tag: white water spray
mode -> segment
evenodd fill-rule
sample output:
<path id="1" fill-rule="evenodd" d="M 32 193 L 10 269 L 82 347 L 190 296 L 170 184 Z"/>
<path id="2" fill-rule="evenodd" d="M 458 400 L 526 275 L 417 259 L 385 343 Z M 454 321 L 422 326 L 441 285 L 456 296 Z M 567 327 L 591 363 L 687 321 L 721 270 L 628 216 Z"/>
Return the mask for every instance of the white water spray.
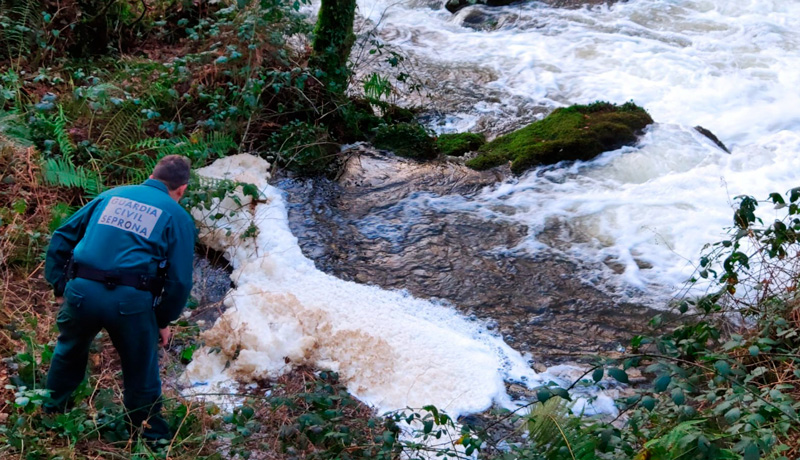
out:
<path id="1" fill-rule="evenodd" d="M 631 299 L 662 305 L 665 297 L 679 292 L 692 273 L 703 245 L 721 240 L 723 229 L 732 225 L 734 197 L 745 194 L 764 200 L 771 191 L 784 192 L 800 184 L 800 91 L 800 3 L 759 0 L 744 2 L 736 0 L 641 0 L 574 10 L 551 8 L 535 2 L 494 9 L 479 6 L 469 7 L 489 13 L 501 24 L 496 30 L 476 30 L 460 25 L 458 16 L 414 2 L 361 0 L 358 11 L 381 24 L 385 40 L 414 56 L 423 75 L 427 65 L 482 69 L 461 74 L 463 78 L 491 73 L 498 77 L 489 83 L 475 81 L 474 91 L 488 96 L 465 113 L 449 114 L 438 130 L 464 130 L 472 128 L 477 116 L 514 117 L 520 108 L 542 104 L 552 107 L 603 100 L 620 103 L 632 100 L 647 109 L 657 122 L 634 148 L 626 148 L 565 169 L 541 169 L 468 198 L 452 196 L 430 201 L 430 205 L 462 210 L 489 219 L 509 219 L 530 226 L 531 236 L 521 247 L 508 249 L 529 251 L 558 250 L 598 266 L 606 288 Z M 547 247 L 537 236 L 553 224 L 566 229 L 567 247 Z M 691 129 L 697 124 L 709 129 L 732 149 L 732 155 L 725 154 Z M 491 211 L 501 205 L 515 208 L 511 216 Z M 621 276 L 604 267 L 607 263 L 625 267 Z"/>

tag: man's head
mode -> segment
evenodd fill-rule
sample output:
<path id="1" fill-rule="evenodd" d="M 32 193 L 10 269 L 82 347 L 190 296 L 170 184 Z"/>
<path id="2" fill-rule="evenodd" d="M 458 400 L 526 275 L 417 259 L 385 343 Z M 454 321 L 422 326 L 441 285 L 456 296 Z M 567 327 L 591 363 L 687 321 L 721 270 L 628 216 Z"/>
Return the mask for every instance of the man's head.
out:
<path id="1" fill-rule="evenodd" d="M 158 180 L 167 186 L 170 196 L 177 201 L 182 197 L 186 189 L 189 180 L 190 172 L 190 163 L 187 158 L 179 155 L 169 155 L 162 158 L 155 167 L 150 178 Z"/>

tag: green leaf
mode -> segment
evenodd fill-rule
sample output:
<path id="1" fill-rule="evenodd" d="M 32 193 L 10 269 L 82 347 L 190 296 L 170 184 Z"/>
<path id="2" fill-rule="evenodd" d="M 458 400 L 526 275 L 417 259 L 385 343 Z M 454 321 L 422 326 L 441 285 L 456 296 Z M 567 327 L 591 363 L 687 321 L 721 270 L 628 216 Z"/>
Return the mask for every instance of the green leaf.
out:
<path id="1" fill-rule="evenodd" d="M 189 362 L 193 359 L 193 355 L 197 348 L 197 345 L 191 345 L 182 351 L 181 356 L 182 360 Z"/>
<path id="2" fill-rule="evenodd" d="M 594 382 L 598 382 L 602 380 L 604 374 L 604 370 L 602 367 L 598 367 L 598 368 L 594 370 L 592 374 L 592 378 Z"/>
<path id="3" fill-rule="evenodd" d="M 674 388 L 671 393 L 672 399 L 674 403 L 678 406 L 684 405 L 685 401 L 685 396 L 681 388 Z"/>
<path id="4" fill-rule="evenodd" d="M 792 202 L 796 202 L 800 196 L 800 187 L 798 187 L 790 190 L 790 201 Z"/>
<path id="5" fill-rule="evenodd" d="M 245 184 L 242 189 L 243 194 L 248 195 L 255 199 L 259 199 L 259 191 L 257 187 L 255 185 L 251 184 Z"/>
<path id="6" fill-rule="evenodd" d="M 649 411 L 653 411 L 653 410 L 655 406 L 655 399 L 649 396 L 646 396 L 642 398 L 641 402 L 642 406 L 646 408 Z"/>
<path id="7" fill-rule="evenodd" d="M 620 382 L 625 384 L 629 383 L 629 379 L 627 374 L 624 370 L 617 368 L 609 368 L 608 373 L 611 377 Z"/>
<path id="8" fill-rule="evenodd" d="M 241 409 L 241 414 L 247 419 L 251 419 L 254 415 L 254 409 L 251 407 L 247 406 L 243 406 Z"/>
<path id="9" fill-rule="evenodd" d="M 671 381 L 671 375 L 663 375 L 655 380 L 654 385 L 654 392 L 664 392 L 668 387 Z"/>
<path id="10" fill-rule="evenodd" d="M 760 457 L 760 450 L 756 444 L 751 442 L 747 446 L 744 450 L 743 460 L 758 460 Z"/>
<path id="11" fill-rule="evenodd" d="M 759 354 L 760 350 L 758 346 L 754 345 L 752 346 L 750 346 L 749 349 L 748 349 L 751 356 L 756 356 Z"/>
<path id="12" fill-rule="evenodd" d="M 570 395 L 569 395 L 568 391 L 562 388 L 558 387 L 555 387 L 550 389 L 550 390 L 553 394 L 562 398 L 568 401 L 571 401 Z"/>
<path id="13" fill-rule="evenodd" d="M 548 389 L 542 389 L 537 392 L 537 398 L 539 402 L 543 403 L 550 399 L 553 395 L 553 393 Z"/>
<path id="14" fill-rule="evenodd" d="M 731 371 L 730 366 L 726 361 L 722 360 L 717 360 L 714 365 L 715 369 L 720 373 L 718 374 L 725 376 L 729 375 Z"/>
<path id="15" fill-rule="evenodd" d="M 770 199 L 776 204 L 784 204 L 785 202 L 780 193 L 770 193 L 769 198 Z"/>
<path id="16" fill-rule="evenodd" d="M 737 420 L 738 421 L 741 416 L 741 412 L 739 408 L 735 407 L 725 413 L 724 416 L 725 420 L 730 424 L 734 424 Z"/>

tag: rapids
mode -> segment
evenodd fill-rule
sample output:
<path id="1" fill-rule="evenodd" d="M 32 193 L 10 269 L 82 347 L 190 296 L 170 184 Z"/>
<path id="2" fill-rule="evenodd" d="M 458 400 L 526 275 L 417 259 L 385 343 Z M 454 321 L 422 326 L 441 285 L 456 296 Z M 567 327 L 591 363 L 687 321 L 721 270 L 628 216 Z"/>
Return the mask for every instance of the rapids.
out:
<path id="1" fill-rule="evenodd" d="M 797 185 L 800 144 L 800 29 L 800 3 L 765 0 L 640 0 L 576 9 L 557 9 L 535 1 L 499 8 L 471 6 L 453 16 L 434 2 L 361 0 L 358 11 L 377 25 L 377 33 L 386 43 L 406 53 L 421 79 L 431 83 L 426 120 L 439 132 L 473 130 L 495 135 L 518 127 L 558 106 L 602 100 L 618 103 L 633 100 L 650 112 L 656 121 L 636 148 L 625 148 L 589 162 L 535 170 L 468 196 L 447 194 L 428 201 L 431 207 L 488 222 L 506 221 L 529 227 L 528 237 L 505 249 L 535 255 L 550 251 L 597 267 L 586 279 L 597 279 L 596 287 L 625 300 L 659 306 L 684 289 L 704 244 L 717 241 L 731 222 L 733 198 L 745 194 L 765 199 L 771 191 L 784 192 Z M 729 156 L 691 129 L 698 124 L 713 131 L 733 152 Z M 486 17 L 480 28 L 463 20 L 471 10 Z M 416 94 L 404 98 L 409 104 L 420 101 Z"/>
<path id="2" fill-rule="evenodd" d="M 530 387 L 552 378 L 563 384 L 576 369 L 556 368 L 541 374 L 530 369 L 531 361 L 552 363 L 560 352 L 614 350 L 657 309 L 684 291 L 704 244 L 718 240 L 730 222 L 736 195 L 746 194 L 760 198 L 798 186 L 800 139 L 800 3 L 771 0 L 642 0 L 565 10 L 533 2 L 492 9 L 473 5 L 452 16 L 435 1 L 360 0 L 359 12 L 381 41 L 408 56 L 407 66 L 427 85 L 424 93 L 398 94 L 398 103 L 425 105 L 423 120 L 436 132 L 472 130 L 495 136 L 541 117 L 555 107 L 598 100 L 620 103 L 633 99 L 657 120 L 637 146 L 606 153 L 593 161 L 539 168 L 517 178 L 503 172 L 475 173 L 451 164 L 422 166 L 366 149 L 340 181 L 279 180 L 276 187 L 266 184 L 265 166 L 220 164 L 205 173 L 216 177 L 234 170 L 257 184 L 266 198 L 240 220 L 224 218 L 231 233 L 209 233 L 207 242 L 232 260 L 236 289 L 225 299 L 229 309 L 206 336 L 211 347 L 200 352 L 186 375 L 194 385 L 252 380 L 275 375 L 300 362 L 339 370 L 355 395 L 383 410 L 432 403 L 458 414 L 480 411 L 492 404 L 510 404 L 503 382 L 520 382 Z M 698 124 L 713 131 L 732 151 L 728 155 L 691 128 Z M 369 53 L 355 51 L 360 76 L 385 66 L 357 59 Z M 607 396 L 601 395 L 592 411 L 613 411 Z M 240 239 L 252 223 L 259 231 L 255 240 Z M 770 210 L 762 208 L 762 219 L 771 220 Z"/>

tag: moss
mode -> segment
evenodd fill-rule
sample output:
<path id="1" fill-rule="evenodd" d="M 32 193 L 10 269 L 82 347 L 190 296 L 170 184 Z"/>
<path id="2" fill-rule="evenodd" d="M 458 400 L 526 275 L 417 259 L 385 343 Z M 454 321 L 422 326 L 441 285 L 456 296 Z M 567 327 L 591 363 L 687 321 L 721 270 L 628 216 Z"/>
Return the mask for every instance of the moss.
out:
<path id="1" fill-rule="evenodd" d="M 476 170 L 486 170 L 503 164 L 508 162 L 508 159 L 501 155 L 492 153 L 486 153 L 478 156 L 467 161 L 464 165 Z"/>
<path id="2" fill-rule="evenodd" d="M 487 169 L 511 161 L 514 173 L 521 173 L 530 168 L 544 164 L 553 164 L 561 161 L 588 160 L 606 151 L 614 150 L 635 142 L 637 134 L 654 121 L 645 111 L 631 102 L 619 106 L 606 102 L 598 102 L 588 105 L 578 105 L 557 109 L 545 118 L 482 146 L 479 155 L 465 164 L 475 169 Z"/>
<path id="3" fill-rule="evenodd" d="M 313 50 L 309 65 L 323 71 L 324 75 L 319 78 L 325 84 L 326 88 L 337 94 L 343 94 L 346 89 L 350 74 L 347 63 L 355 37 L 353 30 L 354 17 L 356 6 L 356 0 L 323 0 L 321 3 L 312 46 Z"/>
<path id="4" fill-rule="evenodd" d="M 417 123 L 397 123 L 399 124 L 382 125 L 377 131 L 373 143 L 375 147 L 392 151 L 398 155 L 405 157 L 421 160 L 431 159 L 436 157 L 436 152 L 434 139 L 430 136 L 423 126 Z"/>
<path id="5" fill-rule="evenodd" d="M 454 134 L 441 134 L 436 140 L 436 146 L 439 152 L 451 156 L 461 156 L 468 152 L 475 151 L 486 143 L 484 135 L 475 133 L 458 133 Z"/>

